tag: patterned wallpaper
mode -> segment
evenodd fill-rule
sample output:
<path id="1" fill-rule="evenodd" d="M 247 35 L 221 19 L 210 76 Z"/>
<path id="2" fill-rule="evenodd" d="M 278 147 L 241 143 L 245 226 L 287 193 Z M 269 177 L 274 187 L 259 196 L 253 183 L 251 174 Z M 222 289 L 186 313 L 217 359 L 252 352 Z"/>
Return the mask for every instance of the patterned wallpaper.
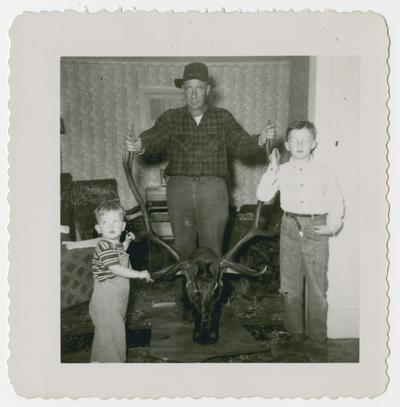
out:
<path id="1" fill-rule="evenodd" d="M 65 125 L 65 134 L 61 134 L 61 172 L 70 172 L 75 180 L 117 178 L 121 202 L 127 209 L 136 205 L 127 185 L 121 162 L 124 145 L 123 140 L 128 131 L 128 120 L 134 120 L 137 133 L 150 127 L 158 113 L 168 108 L 182 105 L 183 99 L 179 89 L 173 88 L 173 80 L 182 76 L 183 67 L 190 60 L 160 59 L 156 60 L 127 58 L 61 58 L 61 112 Z M 212 94 L 213 104 L 227 108 L 251 135 L 261 131 L 268 118 L 275 123 L 278 135 L 283 135 L 290 115 L 291 82 L 297 87 L 301 86 L 295 77 L 303 78 L 304 87 L 294 93 L 301 94 L 307 87 L 304 71 L 308 67 L 300 61 L 294 65 L 290 58 L 280 58 L 207 60 L 210 72 L 217 85 Z M 238 206 L 247 203 L 256 203 L 255 190 L 265 165 L 262 161 L 245 163 L 235 160 L 233 164 L 232 202 Z M 135 164 L 139 168 L 141 186 L 159 184 L 159 169 L 167 164 L 144 164 L 138 160 Z M 305 98 L 293 98 L 297 109 L 308 105 Z"/>

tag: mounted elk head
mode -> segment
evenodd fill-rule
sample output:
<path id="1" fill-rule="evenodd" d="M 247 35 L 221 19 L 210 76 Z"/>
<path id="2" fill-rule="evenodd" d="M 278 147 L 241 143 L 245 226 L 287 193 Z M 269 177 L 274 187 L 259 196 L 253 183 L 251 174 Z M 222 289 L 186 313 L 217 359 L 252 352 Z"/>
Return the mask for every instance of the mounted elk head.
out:
<path id="1" fill-rule="evenodd" d="M 213 343 L 218 340 L 218 334 L 220 311 L 224 302 L 223 277 L 224 273 L 232 273 L 255 277 L 263 275 L 267 267 L 259 271 L 252 269 L 235 261 L 235 256 L 243 245 L 256 236 L 264 236 L 272 239 L 276 237 L 276 233 L 272 233 L 260 230 L 259 225 L 262 203 L 258 202 L 256 214 L 251 228 L 226 254 L 218 258 L 214 252 L 207 248 L 198 248 L 187 260 L 171 246 L 156 235 L 151 224 L 145 203 L 135 182 L 132 172 L 132 166 L 134 157 L 132 153 L 124 152 L 123 165 L 129 186 L 143 214 L 148 239 L 154 243 L 168 250 L 175 259 L 175 263 L 161 270 L 151 273 L 152 278 L 156 281 L 170 277 L 183 276 L 185 280 L 185 293 L 192 312 L 194 323 L 193 339 L 197 342 L 203 344 Z"/>

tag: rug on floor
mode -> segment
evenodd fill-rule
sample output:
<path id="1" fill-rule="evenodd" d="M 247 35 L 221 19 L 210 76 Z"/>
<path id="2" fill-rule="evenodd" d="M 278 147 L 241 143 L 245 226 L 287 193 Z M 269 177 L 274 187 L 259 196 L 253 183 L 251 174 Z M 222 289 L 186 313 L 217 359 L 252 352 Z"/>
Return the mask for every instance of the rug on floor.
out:
<path id="1" fill-rule="evenodd" d="M 233 312 L 229 304 L 223 308 L 220 320 L 219 337 L 218 342 L 208 345 L 201 345 L 194 342 L 192 338 L 193 334 L 193 324 L 179 320 L 175 314 L 175 303 L 166 303 L 164 304 L 154 304 L 152 311 L 151 325 L 152 327 L 151 342 L 148 351 L 149 355 L 162 360 L 170 362 L 183 362 L 187 363 L 204 362 L 209 359 L 221 356 L 233 355 L 268 351 L 269 345 L 265 342 L 257 341 L 243 326 Z"/>

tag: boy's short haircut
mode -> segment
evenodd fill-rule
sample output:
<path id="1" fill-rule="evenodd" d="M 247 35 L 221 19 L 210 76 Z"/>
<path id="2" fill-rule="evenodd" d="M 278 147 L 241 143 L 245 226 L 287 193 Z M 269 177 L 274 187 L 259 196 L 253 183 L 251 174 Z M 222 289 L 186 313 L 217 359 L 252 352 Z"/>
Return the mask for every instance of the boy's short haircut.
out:
<path id="1" fill-rule="evenodd" d="M 94 211 L 95 217 L 96 217 L 96 221 L 99 222 L 100 218 L 106 213 L 112 211 L 118 211 L 123 221 L 125 216 L 126 211 L 125 210 L 119 202 L 109 200 L 111 201 L 106 201 L 101 203 Z"/>
<path id="2" fill-rule="evenodd" d="M 309 130 L 312 134 L 315 141 L 317 133 L 315 125 L 311 122 L 307 121 L 293 121 L 288 127 L 286 131 L 285 140 L 288 141 L 288 139 L 289 133 L 293 130 L 299 130 L 305 128 Z"/>

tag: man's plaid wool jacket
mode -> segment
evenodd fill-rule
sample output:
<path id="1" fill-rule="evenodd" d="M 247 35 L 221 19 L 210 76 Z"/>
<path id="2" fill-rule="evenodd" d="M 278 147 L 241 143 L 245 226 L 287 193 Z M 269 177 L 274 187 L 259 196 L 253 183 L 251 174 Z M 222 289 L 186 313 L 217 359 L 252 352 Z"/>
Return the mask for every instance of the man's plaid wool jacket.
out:
<path id="1" fill-rule="evenodd" d="M 160 153 L 164 153 L 169 162 L 165 173 L 170 176 L 176 175 L 199 176 L 219 176 L 224 178 L 228 176 L 228 153 L 235 157 L 243 158 L 258 154 L 263 150 L 258 145 L 258 138 L 249 135 L 226 109 L 208 106 L 198 126 L 188 109 L 184 107 L 168 110 L 157 119 L 154 126 L 140 135 L 145 150 L 144 156 Z"/>

